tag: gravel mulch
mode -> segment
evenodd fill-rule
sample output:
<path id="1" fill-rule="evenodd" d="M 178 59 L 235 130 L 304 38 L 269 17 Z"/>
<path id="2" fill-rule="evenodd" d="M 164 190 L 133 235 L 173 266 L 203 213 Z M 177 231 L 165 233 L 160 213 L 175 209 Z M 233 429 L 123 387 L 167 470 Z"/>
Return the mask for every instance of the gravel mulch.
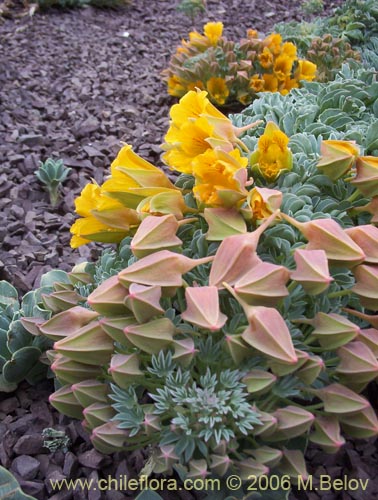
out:
<path id="1" fill-rule="evenodd" d="M 132 144 L 136 152 L 155 164 L 161 166 L 159 146 L 167 129 L 169 107 L 175 102 L 167 94 L 160 76 L 177 44 L 192 28 L 190 19 L 176 12 L 177 1 L 134 0 L 133 5 L 119 11 L 103 11 L 90 8 L 73 11 L 52 11 L 5 20 L 0 26 L 0 279 L 9 280 L 23 293 L 38 285 L 41 274 L 52 268 L 68 270 L 79 261 L 96 257 L 98 247 L 83 247 L 72 251 L 69 246 L 69 229 L 74 219 L 73 200 L 92 177 L 100 184 L 122 141 Z M 49 480 L 127 476 L 135 478 L 145 459 L 142 452 L 105 456 L 93 450 L 80 423 L 59 415 L 47 402 L 53 388 L 50 380 L 35 388 L 22 384 L 15 394 L 0 394 L 0 463 L 15 474 L 25 491 L 38 499 L 71 500 L 104 500 L 135 499 L 135 492 L 52 492 Z M 309 469 L 314 475 L 329 474 L 333 479 L 345 476 L 369 480 L 367 491 L 295 493 L 300 500 L 367 499 L 378 498 L 378 481 L 376 471 L 378 459 L 377 440 L 351 442 L 334 457 L 313 449 L 308 451 Z M 223 20 L 227 36 L 237 39 L 244 35 L 246 29 L 252 27 L 262 32 L 269 30 L 275 22 L 300 18 L 297 1 L 261 2 L 254 0 L 208 0 L 208 14 L 195 22 L 198 31 L 207 20 Z M 41 162 L 50 157 L 61 158 L 72 170 L 63 190 L 61 203 L 52 210 L 47 195 L 33 173 Z M 69 451 L 51 453 L 44 447 L 40 432 L 47 427 L 63 430 L 72 442 Z M 193 494 L 181 491 L 171 495 L 170 499 L 194 500 Z M 342 0 L 325 0 L 326 14 Z"/>

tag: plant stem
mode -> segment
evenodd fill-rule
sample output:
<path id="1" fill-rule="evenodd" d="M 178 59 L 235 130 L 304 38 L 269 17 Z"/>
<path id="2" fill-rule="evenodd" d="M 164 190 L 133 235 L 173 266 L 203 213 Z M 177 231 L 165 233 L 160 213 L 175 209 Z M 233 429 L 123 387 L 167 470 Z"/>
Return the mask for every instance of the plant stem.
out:
<path id="1" fill-rule="evenodd" d="M 348 197 L 346 201 L 350 202 L 351 203 L 355 201 L 359 198 L 361 194 L 357 189 L 350 195 L 352 196 Z"/>
<path id="2" fill-rule="evenodd" d="M 336 292 L 333 292 L 328 294 L 328 298 L 331 299 L 345 296 L 349 295 L 353 293 L 351 289 L 346 289 L 344 290 L 340 290 Z"/>

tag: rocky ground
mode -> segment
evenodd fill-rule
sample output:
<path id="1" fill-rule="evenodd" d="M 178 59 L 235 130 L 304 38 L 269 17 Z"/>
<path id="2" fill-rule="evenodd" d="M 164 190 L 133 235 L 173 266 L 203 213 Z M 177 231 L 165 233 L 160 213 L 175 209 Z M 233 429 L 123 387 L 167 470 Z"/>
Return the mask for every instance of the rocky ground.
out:
<path id="1" fill-rule="evenodd" d="M 0 279 L 11 281 L 22 294 L 37 285 L 40 275 L 53 267 L 68 270 L 77 262 L 95 257 L 98 246 L 71 250 L 69 229 L 74 219 L 73 200 L 91 177 L 101 182 L 122 141 L 131 143 L 139 154 L 157 165 L 161 165 L 159 146 L 167 129 L 169 108 L 174 101 L 168 96 L 160 76 L 177 44 L 192 29 L 191 20 L 176 11 L 177 1 L 134 0 L 133 5 L 120 11 L 102 11 L 89 8 L 73 11 L 52 11 L 7 19 L 0 23 L 0 239 Z M 57 414 L 46 402 L 53 388 L 49 381 L 37 387 L 21 386 L 15 394 L 0 394 L 0 463 L 16 475 L 25 491 L 39 499 L 82 500 L 136 498 L 133 492 L 72 492 L 53 493 L 49 479 L 115 477 L 124 474 L 135 477 L 145 459 L 142 452 L 106 457 L 93 450 L 80 424 Z M 376 441 L 351 442 L 335 456 L 328 456 L 312 448 L 308 454 L 310 472 L 316 475 L 328 474 L 334 478 L 344 476 L 369 479 L 367 491 L 294 493 L 298 499 L 378 499 L 376 468 L 378 457 Z M 254 0 L 208 0 L 208 13 L 195 23 L 198 31 L 207 20 L 223 20 L 227 36 L 238 39 L 248 27 L 267 32 L 276 22 L 300 18 L 297 1 L 261 2 Z M 34 174 L 40 162 L 50 157 L 61 158 L 72 169 L 64 187 L 60 204 L 54 210 L 49 203 L 48 196 Z M 63 430 L 70 439 L 69 451 L 51 453 L 44 447 L 40 431 L 47 427 Z M 193 494 L 181 492 L 168 498 L 194 499 Z M 325 0 L 325 15 L 340 1 Z"/>

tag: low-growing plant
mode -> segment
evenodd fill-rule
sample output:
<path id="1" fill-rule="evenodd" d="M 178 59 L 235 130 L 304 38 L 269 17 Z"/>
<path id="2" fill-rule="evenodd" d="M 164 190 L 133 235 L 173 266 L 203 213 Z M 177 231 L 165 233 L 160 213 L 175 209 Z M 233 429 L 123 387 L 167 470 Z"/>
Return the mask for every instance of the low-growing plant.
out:
<path id="1" fill-rule="evenodd" d="M 25 379 L 29 384 L 34 384 L 46 378 L 47 363 L 41 362 L 42 355 L 52 344 L 47 338 L 38 335 L 35 325 L 45 321 L 51 316 L 51 312 L 44 302 L 44 297 L 52 292 L 54 283 L 69 283 L 64 271 L 52 271 L 42 276 L 40 288 L 29 292 L 19 301 L 17 290 L 9 283 L 5 281 L 0 281 L 0 392 L 10 392 L 15 390 L 20 382 Z M 29 316 L 34 318 L 33 322 L 26 321 Z"/>
<path id="2" fill-rule="evenodd" d="M 182 0 L 177 7 L 178 11 L 182 12 L 190 18 L 193 24 L 196 16 L 202 13 L 206 12 L 206 0 Z"/>
<path id="3" fill-rule="evenodd" d="M 212 102 L 219 106 L 237 102 L 245 105 L 250 103 L 259 92 L 279 92 L 286 95 L 292 88 L 299 87 L 301 80 L 314 80 L 316 67 L 313 63 L 298 58 L 295 45 L 290 42 L 284 43 L 280 35 L 274 33 L 263 39 L 258 38 L 258 33 L 254 30 L 248 30 L 247 37 L 237 43 L 228 39 L 222 35 L 223 24 L 210 22 L 205 25 L 203 34 L 194 31 L 189 34 L 189 41 L 184 40 L 170 60 L 169 66 L 163 73 L 168 86 L 168 93 L 174 96 L 181 97 L 189 90 L 196 88 L 203 89 L 207 91 Z"/>
<path id="4" fill-rule="evenodd" d="M 59 199 L 59 193 L 62 184 L 66 179 L 71 169 L 72 168 L 65 167 L 63 160 L 55 160 L 50 158 L 44 162 L 40 162 L 40 165 L 37 171 L 34 172 L 39 181 L 45 185 L 45 187 L 49 194 L 51 204 L 54 208 L 57 204 Z"/>
<path id="5" fill-rule="evenodd" d="M 333 122 L 327 140 L 302 130 L 289 101 L 278 95 L 265 95 L 231 122 L 211 105 L 204 91 L 190 92 L 171 110 L 171 125 L 165 139 L 166 161 L 182 173 L 174 185 L 163 173 L 124 146 L 111 167 L 111 177 L 101 186 L 85 187 L 75 206 L 82 217 L 73 225 L 73 247 L 92 241 L 118 241 L 125 236 L 117 252 L 106 252 L 96 265 L 81 264 L 70 273 L 71 304 L 59 302 L 56 292 L 47 299 L 54 316 L 38 326 L 39 333 L 56 342 L 48 355 L 60 387 L 49 400 L 61 413 L 83 420 L 95 448 L 105 453 L 149 447 L 148 473 L 171 474 L 174 469 L 183 477 L 225 476 L 236 473 L 244 479 L 273 471 L 294 478 L 307 475 L 304 454 L 308 440 L 333 454 L 346 442 L 342 434 L 364 438 L 378 435 L 378 420 L 368 400 L 360 392 L 378 376 L 377 268 L 378 158 L 356 142 L 342 137 L 343 120 Z M 303 128 L 318 125 L 317 109 L 311 108 L 304 117 Z M 297 102 L 311 95 L 311 90 L 297 89 Z M 370 80 L 358 95 L 368 101 Z M 327 88 L 326 84 L 308 84 L 318 90 Z M 290 105 L 286 114 L 281 100 Z"/>

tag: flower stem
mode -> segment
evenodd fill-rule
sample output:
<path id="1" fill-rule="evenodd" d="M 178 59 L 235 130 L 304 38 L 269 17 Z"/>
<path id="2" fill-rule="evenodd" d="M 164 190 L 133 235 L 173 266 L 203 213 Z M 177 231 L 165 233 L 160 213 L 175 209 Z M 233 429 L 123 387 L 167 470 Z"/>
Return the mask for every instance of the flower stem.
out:
<path id="1" fill-rule="evenodd" d="M 355 201 L 360 197 L 361 193 L 356 189 L 346 201 L 350 202 L 351 203 Z"/>
<path id="2" fill-rule="evenodd" d="M 343 289 L 345 290 L 341 290 L 334 292 L 328 294 L 328 298 L 331 299 L 345 296 L 349 295 L 353 293 L 351 289 Z"/>

